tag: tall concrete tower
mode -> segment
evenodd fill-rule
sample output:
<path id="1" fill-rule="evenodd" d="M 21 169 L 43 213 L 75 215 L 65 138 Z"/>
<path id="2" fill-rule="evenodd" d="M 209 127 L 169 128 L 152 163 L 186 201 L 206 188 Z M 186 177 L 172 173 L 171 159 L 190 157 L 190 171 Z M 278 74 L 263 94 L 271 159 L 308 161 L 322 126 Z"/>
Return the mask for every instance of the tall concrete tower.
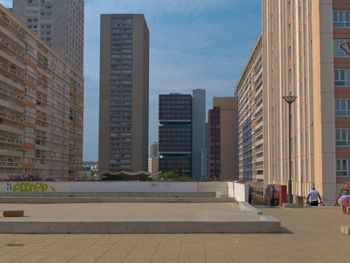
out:
<path id="1" fill-rule="evenodd" d="M 193 179 L 197 179 L 199 180 L 207 176 L 203 175 L 202 177 L 202 163 L 201 158 L 202 154 L 202 150 L 205 149 L 206 141 L 206 94 L 205 90 L 201 89 L 196 89 L 192 91 L 192 175 Z"/>
<path id="2" fill-rule="evenodd" d="M 149 31 L 143 14 L 111 14 L 109 15 L 101 15 L 100 74 L 100 108 L 99 131 L 99 166 L 101 173 L 109 171 L 114 172 L 123 170 L 130 171 L 147 171 L 148 161 L 148 122 L 149 100 Z"/>
<path id="3" fill-rule="evenodd" d="M 84 48 L 84 0 L 13 0 L 13 13 L 44 42 L 55 50 L 59 55 L 79 72 L 83 74 Z"/>

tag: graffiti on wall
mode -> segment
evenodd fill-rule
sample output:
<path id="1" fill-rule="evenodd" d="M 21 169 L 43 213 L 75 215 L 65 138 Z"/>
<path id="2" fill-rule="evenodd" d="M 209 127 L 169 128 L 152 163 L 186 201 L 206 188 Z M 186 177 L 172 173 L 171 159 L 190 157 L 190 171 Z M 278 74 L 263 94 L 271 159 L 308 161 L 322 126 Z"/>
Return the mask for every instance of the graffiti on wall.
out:
<path id="1" fill-rule="evenodd" d="M 20 182 L 18 183 L 13 183 L 15 184 L 9 183 L 7 183 L 7 191 L 18 192 L 56 192 L 55 188 L 54 187 L 47 184 L 48 183 L 36 182 Z"/>

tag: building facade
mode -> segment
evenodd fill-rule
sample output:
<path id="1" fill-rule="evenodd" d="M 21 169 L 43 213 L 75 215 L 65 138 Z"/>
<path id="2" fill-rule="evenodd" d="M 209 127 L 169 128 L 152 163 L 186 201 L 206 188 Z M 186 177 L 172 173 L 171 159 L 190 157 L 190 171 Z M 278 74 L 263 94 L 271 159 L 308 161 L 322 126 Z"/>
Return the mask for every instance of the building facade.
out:
<path id="1" fill-rule="evenodd" d="M 153 142 L 150 147 L 150 157 L 158 158 L 159 156 L 159 143 L 157 142 Z"/>
<path id="2" fill-rule="evenodd" d="M 13 0 L 13 13 L 31 30 L 35 33 L 35 35 L 52 48 L 66 61 L 80 73 L 83 74 L 84 50 L 84 0 Z"/>
<path id="3" fill-rule="evenodd" d="M 206 91 L 202 89 L 196 89 L 192 91 L 192 175 L 193 179 L 202 180 L 200 179 L 205 179 L 206 176 L 205 171 L 202 166 L 202 153 L 205 153 L 206 145 Z"/>
<path id="4" fill-rule="evenodd" d="M 100 96 L 99 141 L 99 167 L 101 173 L 109 171 L 116 172 L 123 170 L 130 171 L 147 171 L 148 167 L 148 120 L 149 98 L 149 31 L 145 20 L 144 15 L 138 14 L 131 15 L 127 14 L 115 14 L 111 15 L 101 15 L 101 34 L 100 57 Z"/>
<path id="5" fill-rule="evenodd" d="M 264 158 L 264 168 L 265 184 L 287 184 L 289 171 L 288 160 L 288 106 L 281 97 L 290 94 L 298 97 L 292 105 L 291 116 L 292 123 L 291 127 L 292 177 L 293 193 L 301 202 L 313 185 L 318 189 L 326 202 L 331 203 L 335 200 L 339 191 L 350 178 L 350 146 L 348 142 L 349 128 L 348 101 L 350 101 L 350 56 L 341 48 L 342 44 L 350 41 L 350 3 L 346 0 L 323 0 L 305 1 L 285 0 L 273 1 L 263 0 L 263 64 L 264 70 L 263 77 L 264 93 L 263 97 L 264 111 L 264 143 L 265 147 Z"/>
<path id="6" fill-rule="evenodd" d="M 235 88 L 235 95 L 238 96 L 238 138 L 239 160 L 238 168 L 239 178 L 245 180 L 264 180 L 263 165 L 264 165 L 263 146 L 263 87 L 262 46 L 262 35 L 260 35 L 251 55 L 243 72 L 238 83 Z"/>
<path id="7" fill-rule="evenodd" d="M 148 159 L 148 172 L 153 176 L 157 175 L 158 171 L 158 167 L 159 151 L 159 146 L 158 142 L 153 142 L 150 147 L 150 156 Z"/>
<path id="8" fill-rule="evenodd" d="M 158 173 L 158 158 L 153 157 L 149 157 L 151 158 L 148 158 L 148 173 L 153 176 L 154 176 L 155 178 Z"/>
<path id="9" fill-rule="evenodd" d="M 160 122 L 159 131 L 159 172 L 166 172 L 171 171 L 176 173 L 181 176 L 192 176 L 192 96 L 188 94 L 171 94 L 167 95 L 159 95 L 159 124 Z"/>
<path id="10" fill-rule="evenodd" d="M 231 98 L 213 98 L 213 109 L 208 112 L 208 134 L 209 138 L 208 155 L 208 179 L 235 180 L 238 178 L 237 170 L 238 164 L 238 153 L 237 142 L 238 138 L 237 133 L 237 97 Z"/>
<path id="11" fill-rule="evenodd" d="M 83 81 L 83 75 L 72 67 L 54 51 L 43 42 L 29 29 L 23 24 L 8 10 L 0 5 L 0 101 L 0 180 L 40 180 L 50 178 L 74 180 L 72 179 L 81 179 L 83 143 L 83 100 L 84 96 Z"/>

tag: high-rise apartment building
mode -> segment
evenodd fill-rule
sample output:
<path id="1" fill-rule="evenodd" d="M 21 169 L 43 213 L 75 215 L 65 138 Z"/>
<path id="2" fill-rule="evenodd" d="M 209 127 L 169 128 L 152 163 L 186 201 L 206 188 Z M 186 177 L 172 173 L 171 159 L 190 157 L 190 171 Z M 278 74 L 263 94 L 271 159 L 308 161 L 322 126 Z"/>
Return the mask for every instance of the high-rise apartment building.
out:
<path id="1" fill-rule="evenodd" d="M 263 150 L 263 84 L 262 49 L 262 35 L 260 35 L 258 40 L 240 78 L 240 79 L 235 88 L 235 95 L 238 96 L 238 138 L 239 159 L 238 170 L 239 178 L 246 180 L 263 180 L 263 167 L 264 163 Z"/>
<path id="2" fill-rule="evenodd" d="M 13 0 L 13 13 L 35 33 L 38 38 L 39 38 L 58 53 L 58 55 L 66 61 L 80 73 L 83 74 L 84 50 L 84 0 Z"/>
<path id="3" fill-rule="evenodd" d="M 101 174 L 108 171 L 117 172 L 122 170 L 131 171 L 147 171 L 148 163 L 148 122 L 149 88 L 149 31 L 144 16 L 140 14 L 114 14 L 110 15 L 101 15 L 100 74 L 100 97 L 99 142 L 99 166 Z"/>
<path id="4" fill-rule="evenodd" d="M 209 154 L 208 161 L 208 178 L 213 179 L 235 180 L 238 178 L 237 173 L 238 160 L 237 137 L 237 97 L 225 98 L 218 97 L 213 99 L 213 109 L 209 110 L 208 117 L 209 146 L 208 147 Z"/>
<path id="5" fill-rule="evenodd" d="M 264 139 L 264 172 L 265 184 L 287 184 L 289 171 L 288 138 L 288 105 L 281 97 L 290 94 L 298 97 L 291 107 L 291 145 L 293 194 L 297 196 L 300 202 L 306 195 L 313 185 L 319 190 L 325 201 L 330 203 L 334 201 L 340 189 L 350 178 L 350 113 L 350 55 L 341 47 L 350 40 L 350 2 L 346 0 L 315 0 L 311 1 L 281 0 L 272 1 L 268 0 L 263 0 L 263 71 Z"/>
<path id="6" fill-rule="evenodd" d="M 19 180 L 27 178 L 32 179 L 45 179 L 49 178 L 66 179 L 80 179 L 82 167 L 83 137 L 83 74 L 72 67 L 60 56 L 43 42 L 29 29 L 23 24 L 7 9 L 0 5 L 0 138 L 0 180 L 14 179 Z"/>
<path id="7" fill-rule="evenodd" d="M 171 94 L 167 95 L 159 95 L 159 143 L 159 171 L 164 172 L 172 171 L 180 175 L 192 176 L 192 96 L 188 94 Z"/>

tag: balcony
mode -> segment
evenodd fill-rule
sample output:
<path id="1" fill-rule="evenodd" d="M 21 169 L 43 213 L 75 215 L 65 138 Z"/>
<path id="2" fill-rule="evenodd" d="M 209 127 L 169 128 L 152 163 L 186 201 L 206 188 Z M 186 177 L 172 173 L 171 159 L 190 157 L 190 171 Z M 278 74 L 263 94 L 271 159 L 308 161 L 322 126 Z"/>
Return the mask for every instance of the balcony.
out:
<path id="1" fill-rule="evenodd" d="M 22 140 L 18 139 L 11 138 L 7 136 L 0 135 L 0 142 L 3 143 L 9 144 L 11 145 L 15 145 L 22 146 L 23 143 Z"/>
<path id="2" fill-rule="evenodd" d="M 10 161 L 6 161 L 0 160 L 0 167 L 3 168 L 22 168 L 20 164 L 16 162 Z"/>

